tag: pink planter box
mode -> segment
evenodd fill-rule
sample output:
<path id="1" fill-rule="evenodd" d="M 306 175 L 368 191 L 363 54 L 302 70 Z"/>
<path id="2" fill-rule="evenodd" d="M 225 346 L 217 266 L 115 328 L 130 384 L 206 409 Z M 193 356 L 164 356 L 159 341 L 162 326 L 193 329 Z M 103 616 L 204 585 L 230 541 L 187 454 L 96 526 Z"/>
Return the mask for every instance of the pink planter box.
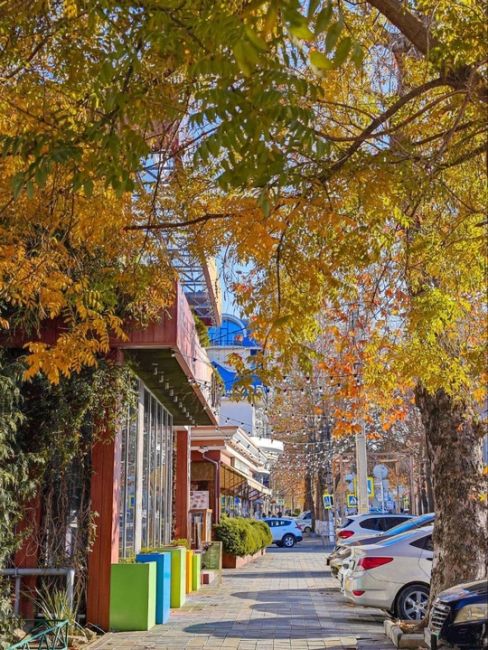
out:
<path id="1" fill-rule="evenodd" d="M 223 552 L 222 561 L 223 568 L 239 568 L 260 557 L 264 555 L 267 549 L 262 549 L 255 554 L 241 557 L 233 555 Z"/>

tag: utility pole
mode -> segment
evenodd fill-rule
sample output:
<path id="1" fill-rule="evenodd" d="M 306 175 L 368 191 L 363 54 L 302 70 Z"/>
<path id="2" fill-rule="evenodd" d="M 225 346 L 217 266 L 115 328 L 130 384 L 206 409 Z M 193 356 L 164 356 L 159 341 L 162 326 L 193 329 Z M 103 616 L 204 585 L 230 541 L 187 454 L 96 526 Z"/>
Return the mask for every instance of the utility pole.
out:
<path id="1" fill-rule="evenodd" d="M 363 422 L 362 432 L 356 434 L 356 462 L 358 509 L 358 514 L 367 514 L 369 511 L 367 463 L 366 438 L 365 431 Z"/>

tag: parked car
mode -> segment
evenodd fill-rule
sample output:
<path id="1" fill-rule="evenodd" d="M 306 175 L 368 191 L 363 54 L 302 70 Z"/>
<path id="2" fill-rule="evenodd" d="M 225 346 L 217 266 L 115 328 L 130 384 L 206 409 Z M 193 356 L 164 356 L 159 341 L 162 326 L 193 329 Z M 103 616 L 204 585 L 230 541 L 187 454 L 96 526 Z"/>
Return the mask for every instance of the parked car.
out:
<path id="1" fill-rule="evenodd" d="M 311 511 L 305 511 L 299 515 L 295 520 L 302 532 L 308 533 L 312 531 L 312 515 Z"/>
<path id="2" fill-rule="evenodd" d="M 403 620 L 420 620 L 424 618 L 429 596 L 431 571 L 433 556 L 432 533 L 433 525 L 402 533 L 377 544 L 353 547 L 348 568 L 345 573 L 343 584 L 344 595 L 349 601 L 359 605 L 384 609 Z"/>
<path id="3" fill-rule="evenodd" d="M 347 540 L 354 541 L 369 537 L 375 533 L 381 534 L 412 517 L 411 515 L 403 514 L 374 513 L 349 516 L 337 532 L 337 540 L 339 545 Z"/>
<path id="4" fill-rule="evenodd" d="M 267 518 L 263 520 L 270 528 L 273 540 L 273 543 L 280 547 L 290 548 L 303 539 L 302 531 L 293 519 L 287 518 Z"/>
<path id="5" fill-rule="evenodd" d="M 468 650 L 488 648 L 488 580 L 482 580 L 458 585 L 440 593 L 433 603 L 429 619 L 429 624 L 425 631 L 425 640 L 430 646 L 431 650 L 436 650 L 446 644 L 450 647 L 462 648 Z"/>
<path id="6" fill-rule="evenodd" d="M 401 533 L 416 529 L 433 523 L 435 516 L 433 512 L 416 517 L 412 517 L 382 533 L 378 533 L 355 541 L 354 537 L 345 540 L 341 540 L 327 558 L 327 563 L 330 567 L 332 573 L 336 578 L 343 563 L 351 554 L 351 549 L 355 546 L 361 546 L 369 544 L 375 544 Z"/>

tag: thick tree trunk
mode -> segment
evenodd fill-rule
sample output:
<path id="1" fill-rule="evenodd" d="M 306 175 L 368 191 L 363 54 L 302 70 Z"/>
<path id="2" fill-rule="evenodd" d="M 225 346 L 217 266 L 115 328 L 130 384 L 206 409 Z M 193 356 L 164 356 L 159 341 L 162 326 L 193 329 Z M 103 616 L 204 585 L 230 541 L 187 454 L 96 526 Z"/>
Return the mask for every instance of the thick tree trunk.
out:
<path id="1" fill-rule="evenodd" d="M 441 591 L 456 584 L 486 577 L 487 539 L 487 508 L 481 497 L 485 487 L 482 471 L 482 429 L 469 414 L 464 404 L 456 402 L 443 391 L 439 391 L 434 395 L 428 393 L 423 387 L 419 386 L 416 391 L 416 400 L 426 432 L 428 451 L 431 463 L 434 498 L 436 509 L 436 519 L 433 538 L 435 550 L 431 583 L 431 601 Z"/>

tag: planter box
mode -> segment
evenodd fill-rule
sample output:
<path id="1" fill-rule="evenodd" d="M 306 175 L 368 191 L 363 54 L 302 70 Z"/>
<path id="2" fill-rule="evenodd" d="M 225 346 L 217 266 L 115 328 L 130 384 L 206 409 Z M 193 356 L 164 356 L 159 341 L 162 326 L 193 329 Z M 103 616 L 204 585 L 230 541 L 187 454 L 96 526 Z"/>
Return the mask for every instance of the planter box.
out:
<path id="1" fill-rule="evenodd" d="M 171 553 L 171 593 L 170 604 L 171 608 L 180 608 L 184 603 L 186 599 L 186 557 L 187 549 L 183 547 L 166 546 L 161 548 L 166 552 Z"/>
<path id="2" fill-rule="evenodd" d="M 229 554 L 224 552 L 222 557 L 223 563 L 223 568 L 238 568 L 244 566 L 250 562 L 260 557 L 266 553 L 264 548 L 253 555 L 249 555 L 241 557 Z"/>
<path id="3" fill-rule="evenodd" d="M 109 621 L 110 629 L 114 631 L 145 631 L 150 629 L 155 625 L 156 603 L 156 577 L 157 569 L 155 561 L 146 563 L 126 564 L 112 564 L 111 569 L 110 594 L 110 608 Z"/>
<path id="4" fill-rule="evenodd" d="M 171 583 L 171 556 L 169 552 L 161 553 L 141 553 L 136 556 L 136 562 L 140 563 L 155 562 L 157 567 L 156 572 L 156 605 L 155 616 L 156 624 L 164 624 L 169 620 L 170 611 Z"/>
<path id="5" fill-rule="evenodd" d="M 223 565 L 222 564 L 222 559 L 223 551 L 222 542 L 218 541 L 213 541 L 208 548 L 202 555 L 202 568 L 209 570 L 221 570 Z"/>
<path id="6" fill-rule="evenodd" d="M 200 589 L 201 583 L 201 562 L 202 554 L 198 552 L 194 552 L 192 560 L 192 591 L 196 591 Z"/>
<path id="7" fill-rule="evenodd" d="M 193 579 L 193 556 L 194 552 L 191 550 L 186 550 L 186 578 L 185 589 L 187 594 L 191 593 L 192 589 Z"/>

